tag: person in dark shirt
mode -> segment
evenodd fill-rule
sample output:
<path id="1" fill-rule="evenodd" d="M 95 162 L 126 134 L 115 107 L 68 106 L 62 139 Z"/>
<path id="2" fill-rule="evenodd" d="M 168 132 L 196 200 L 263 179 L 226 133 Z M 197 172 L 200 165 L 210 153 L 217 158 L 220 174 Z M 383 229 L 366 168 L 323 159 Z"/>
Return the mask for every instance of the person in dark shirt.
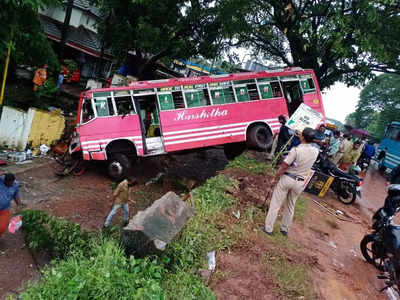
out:
<path id="1" fill-rule="evenodd" d="M 19 195 L 19 183 L 15 179 L 14 174 L 8 173 L 0 177 L 0 236 L 6 231 L 10 217 L 10 213 L 11 201 L 14 200 L 19 207 L 21 202 Z"/>
<path id="2" fill-rule="evenodd" d="M 288 127 L 284 124 L 286 124 L 286 118 L 284 115 L 280 115 L 278 118 L 278 119 L 281 124 L 281 126 L 278 135 L 277 147 L 276 148 L 275 153 L 279 153 L 285 145 L 289 140 L 291 136 L 291 134 Z M 288 145 L 287 149 L 288 151 L 290 147 Z"/>

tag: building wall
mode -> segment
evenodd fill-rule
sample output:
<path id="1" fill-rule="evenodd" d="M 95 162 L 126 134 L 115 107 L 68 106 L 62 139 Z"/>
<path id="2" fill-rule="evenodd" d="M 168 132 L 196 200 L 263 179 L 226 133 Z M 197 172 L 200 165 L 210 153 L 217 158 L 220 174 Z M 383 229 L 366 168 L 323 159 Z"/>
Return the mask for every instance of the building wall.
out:
<path id="1" fill-rule="evenodd" d="M 33 111 L 26 112 L 6 106 L 4 105 L 0 121 L 0 145 L 5 146 L 12 149 L 25 150 L 27 143 L 34 115 Z"/>
<path id="2" fill-rule="evenodd" d="M 70 26 L 77 27 L 82 26 L 87 29 L 97 33 L 96 22 L 96 18 L 82 10 L 78 8 L 73 8 L 71 13 Z M 50 7 L 39 10 L 39 13 L 55 20 L 62 23 L 64 22 L 66 13 L 65 7 Z"/>

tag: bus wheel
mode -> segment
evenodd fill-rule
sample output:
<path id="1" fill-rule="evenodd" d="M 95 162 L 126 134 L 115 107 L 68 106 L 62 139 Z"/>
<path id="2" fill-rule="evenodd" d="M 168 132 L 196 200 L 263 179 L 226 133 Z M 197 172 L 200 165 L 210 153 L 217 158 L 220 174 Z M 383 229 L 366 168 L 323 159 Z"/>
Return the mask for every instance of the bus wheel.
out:
<path id="1" fill-rule="evenodd" d="M 243 142 L 238 142 L 240 143 L 235 143 L 225 144 L 224 147 L 224 153 L 226 157 L 228 160 L 232 160 L 238 156 L 243 153 L 243 152 L 246 148 L 246 144 Z"/>
<path id="2" fill-rule="evenodd" d="M 111 155 L 111 157 L 108 161 L 107 171 L 109 176 L 114 180 L 118 181 L 123 179 L 126 178 L 131 167 L 131 163 L 127 156 L 124 154 L 120 153 L 116 153 Z"/>
<path id="3" fill-rule="evenodd" d="M 247 134 L 247 143 L 250 147 L 265 151 L 270 147 L 271 147 L 273 140 L 272 135 L 270 131 L 265 125 L 258 124 L 250 128 Z"/>

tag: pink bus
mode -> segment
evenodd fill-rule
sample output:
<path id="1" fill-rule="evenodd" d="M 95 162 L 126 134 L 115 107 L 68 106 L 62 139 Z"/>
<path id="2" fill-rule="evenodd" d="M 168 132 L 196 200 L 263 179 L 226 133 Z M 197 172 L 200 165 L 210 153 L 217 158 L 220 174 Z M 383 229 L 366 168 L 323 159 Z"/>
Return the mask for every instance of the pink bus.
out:
<path id="1" fill-rule="evenodd" d="M 324 115 L 324 111 L 319 86 L 313 71 L 299 68 L 287 68 L 279 70 L 220 75 L 135 82 L 131 86 L 89 90 L 82 93 L 79 102 L 76 132 L 84 160 L 106 160 L 108 164 L 107 171 L 112 178 L 119 179 L 126 176 L 135 158 L 139 156 L 151 156 L 219 145 L 223 145 L 227 157 L 233 157 L 247 147 L 265 150 L 271 146 L 274 133 L 279 130 L 278 116 L 282 114 L 290 116 L 300 104 L 304 103 Z"/>

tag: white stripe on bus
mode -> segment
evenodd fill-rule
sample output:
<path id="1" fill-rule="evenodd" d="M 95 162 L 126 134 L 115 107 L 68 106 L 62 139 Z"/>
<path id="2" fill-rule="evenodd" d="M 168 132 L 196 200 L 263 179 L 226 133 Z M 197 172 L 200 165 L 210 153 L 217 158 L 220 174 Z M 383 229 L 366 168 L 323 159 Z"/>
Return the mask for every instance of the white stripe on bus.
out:
<path id="1" fill-rule="evenodd" d="M 109 139 L 95 140 L 89 141 L 85 141 L 81 143 L 83 145 L 95 143 L 106 143 L 113 140 L 120 139 L 130 139 L 128 140 L 140 139 L 143 137 L 139 136 L 133 136 L 131 137 L 118 137 Z"/>
<path id="2" fill-rule="evenodd" d="M 165 137 L 164 140 L 179 139 L 190 137 L 205 135 L 209 135 L 219 133 L 237 131 L 245 131 L 243 130 L 247 127 L 239 127 L 237 128 L 224 129 L 213 131 L 209 131 L 196 133 L 181 135 L 176 135 L 168 137 Z"/>
<path id="3" fill-rule="evenodd" d="M 242 132 L 237 132 L 239 133 L 226 134 L 210 136 L 211 137 L 205 137 L 189 139 L 175 141 L 167 142 L 166 141 L 165 145 L 169 145 L 176 144 L 193 142 L 207 140 L 220 138 L 225 137 L 240 135 L 244 135 L 244 133 Z"/>
<path id="4" fill-rule="evenodd" d="M 190 129 L 175 131 L 164 132 L 164 136 L 169 135 L 184 133 L 190 132 L 194 132 L 210 130 L 224 128 L 229 127 L 233 127 L 247 125 L 251 123 L 257 122 L 257 120 L 255 120 L 253 121 L 245 122 L 230 124 L 214 126 L 198 128 Z M 266 120 L 260 120 L 258 121 L 263 121 L 268 123 L 268 121 L 271 121 L 271 125 L 280 124 L 272 121 L 275 121 L 278 119 L 268 119 Z"/>
<path id="5" fill-rule="evenodd" d="M 397 164 L 399 164 L 400 162 L 400 160 L 398 160 L 388 157 L 386 157 L 385 160 L 391 161 Z"/>
<path id="6" fill-rule="evenodd" d="M 387 153 L 387 155 L 392 157 L 396 159 L 399 159 L 400 161 L 400 156 L 397 156 L 393 154 L 389 153 Z"/>

